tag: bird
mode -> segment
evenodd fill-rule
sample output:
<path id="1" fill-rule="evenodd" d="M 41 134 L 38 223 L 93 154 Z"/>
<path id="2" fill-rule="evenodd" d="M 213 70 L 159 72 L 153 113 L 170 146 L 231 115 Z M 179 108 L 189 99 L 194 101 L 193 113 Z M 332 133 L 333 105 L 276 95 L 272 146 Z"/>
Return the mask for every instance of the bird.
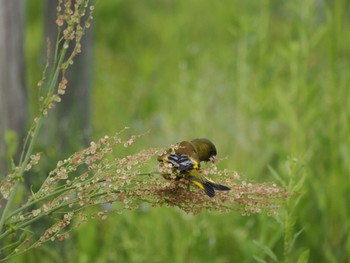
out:
<path id="1" fill-rule="evenodd" d="M 200 163 L 209 161 L 214 162 L 216 161 L 217 150 L 213 142 L 206 138 L 197 138 L 190 141 L 182 141 L 175 146 L 177 147 L 170 148 L 167 152 L 163 154 L 158 156 L 157 160 L 161 163 L 166 164 L 171 164 L 173 169 L 176 173 L 176 179 L 186 178 L 192 183 L 204 191 L 207 196 L 211 197 L 215 197 L 215 190 L 220 191 L 228 191 L 231 189 L 224 185 L 218 184 L 203 175 L 200 170 Z"/>

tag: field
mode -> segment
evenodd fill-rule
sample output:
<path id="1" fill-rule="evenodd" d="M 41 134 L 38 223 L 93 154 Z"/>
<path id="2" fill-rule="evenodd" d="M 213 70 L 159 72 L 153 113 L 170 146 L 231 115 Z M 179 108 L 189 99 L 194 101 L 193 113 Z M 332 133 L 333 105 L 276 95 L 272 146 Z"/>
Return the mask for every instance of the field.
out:
<path id="1" fill-rule="evenodd" d="M 204 212 L 195 216 L 172 208 L 153 208 L 144 204 L 136 211 L 125 212 L 121 214 L 111 213 L 105 221 L 93 220 L 84 225 L 65 243 L 52 243 L 16 258 L 12 262 L 246 262 L 296 262 L 309 257 L 309 262 L 350 262 L 350 161 L 350 31 L 349 4 L 346 0 L 332 1 L 198 1 L 194 0 L 164 1 L 127 1 L 101 0 L 96 2 L 93 25 L 94 45 L 92 113 L 93 133 L 91 140 L 116 132 L 128 125 L 135 134 L 149 132 L 137 141 L 136 150 L 152 147 L 163 147 L 182 140 L 208 136 L 215 142 L 220 157 L 228 157 L 219 163 L 219 167 L 234 169 L 247 181 L 279 183 L 273 170 L 289 183 L 289 164 L 295 162 L 303 169 L 296 176 L 305 176 L 302 186 L 282 210 L 279 218 L 263 214 L 244 216 L 237 212 L 223 214 Z M 39 8 L 39 1 L 27 1 L 27 36 L 28 82 L 33 87 L 40 77 L 42 66 L 37 60 L 45 51 L 40 15 L 35 15 Z M 73 153 L 79 149 L 68 149 Z"/>

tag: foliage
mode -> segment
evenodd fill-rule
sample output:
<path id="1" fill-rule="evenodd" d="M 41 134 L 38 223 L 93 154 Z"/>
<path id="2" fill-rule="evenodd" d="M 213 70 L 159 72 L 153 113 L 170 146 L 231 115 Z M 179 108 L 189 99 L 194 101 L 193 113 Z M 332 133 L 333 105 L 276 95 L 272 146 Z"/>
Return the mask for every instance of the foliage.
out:
<path id="1" fill-rule="evenodd" d="M 297 249 L 310 248 L 310 262 L 346 262 L 350 259 L 349 188 L 349 115 L 349 44 L 349 3 L 345 1 L 309 1 L 205 1 L 154 1 L 144 4 L 121 1 L 115 3 L 109 2 L 98 11 L 101 16 L 109 17 L 107 25 L 101 21 L 96 23 L 96 61 L 99 66 L 96 70 L 96 84 L 100 87 L 95 93 L 95 126 L 98 133 L 127 122 L 130 126 L 151 128 L 155 135 L 153 140 L 156 144 L 200 136 L 209 136 L 217 145 L 221 156 L 230 156 L 221 165 L 225 167 L 234 167 L 243 177 L 259 181 L 274 180 L 266 164 L 281 172 L 287 156 L 295 157 L 305 165 L 303 171 L 307 175 L 302 188 L 305 197 L 300 200 L 296 209 L 295 229 L 303 231 L 295 244 Z M 234 228 L 239 228 L 250 237 L 270 226 L 270 219 L 262 219 L 253 227 L 247 227 L 244 220 L 231 216 L 229 220 Z M 269 237 L 271 231 L 258 239 L 264 244 L 274 244 L 273 250 L 278 250 L 279 245 L 272 242 Z M 124 106 L 126 114 L 110 108 L 112 104 Z M 249 252 L 237 260 L 250 262 Z M 111 78 L 109 68 L 118 73 Z M 243 254 L 245 249 L 238 245 L 237 250 Z M 224 223 L 218 218 L 217 225 Z"/>
<path id="2" fill-rule="evenodd" d="M 275 180 L 274 173 L 288 181 L 291 175 L 286 168 L 285 161 L 288 156 L 296 156 L 304 168 L 305 180 L 300 182 L 301 199 L 289 201 L 290 216 L 282 214 L 280 224 L 273 218 L 265 215 L 242 217 L 234 213 L 227 214 L 201 213 L 195 216 L 187 215 L 172 209 L 151 209 L 145 205 L 133 212 L 108 217 L 103 223 L 91 221 L 77 232 L 75 250 L 67 246 L 64 261 L 97 262 L 125 261 L 134 262 L 251 262 L 253 256 L 259 260 L 272 261 L 270 254 L 283 261 L 286 254 L 292 263 L 310 257 L 310 262 L 346 262 L 350 259 L 349 187 L 349 104 L 349 15 L 348 1 L 190 1 L 124 1 L 104 0 L 97 2 L 95 26 L 96 53 L 94 105 L 94 125 L 96 138 L 111 134 L 125 126 L 133 126 L 138 134 L 151 129 L 148 141 L 139 147 L 146 148 L 150 145 L 166 145 L 179 140 L 207 136 L 217 144 L 220 156 L 230 156 L 219 164 L 219 168 L 234 167 L 245 180 L 266 181 Z M 60 260 L 61 255 L 43 247 L 39 252 L 28 253 L 23 262 L 36 262 L 39 254 L 42 261 Z M 29 54 L 39 53 L 40 43 L 34 48 L 34 41 L 28 41 Z M 289 227 L 286 244 L 293 244 L 293 249 L 284 252 L 284 230 Z M 29 23 L 28 28 L 36 40 L 38 28 Z M 30 13 L 37 13 L 36 5 Z"/>
<path id="3" fill-rule="evenodd" d="M 258 184 L 242 182 L 237 184 L 234 180 L 239 178 L 237 173 L 226 170 L 218 170 L 215 164 L 202 168 L 198 171 L 206 175 L 219 176 L 232 191 L 218 194 L 215 198 L 209 198 L 199 189 L 191 189 L 187 178 L 177 179 L 171 166 L 159 165 L 159 171 L 149 170 L 149 159 L 165 152 L 166 148 L 161 149 L 149 148 L 132 155 L 114 158 L 108 155 L 114 152 L 114 148 L 123 145 L 128 148 L 138 136 L 132 136 L 124 141 L 117 134 L 111 137 L 105 136 L 96 142 L 92 142 L 88 148 L 75 153 L 66 159 L 58 162 L 55 168 L 49 172 L 38 190 L 31 189 L 31 195 L 16 190 L 24 184 L 24 178 L 40 161 L 42 153 L 33 153 L 42 126 L 49 115 L 49 110 L 55 108 L 66 91 L 68 80 L 65 74 L 69 66 L 74 63 L 74 59 L 81 51 L 81 39 L 90 24 L 94 7 L 87 1 L 58 1 L 56 23 L 58 27 L 58 37 L 55 46 L 53 64 L 50 66 L 51 42 L 47 40 L 47 61 L 38 85 L 39 89 L 39 112 L 28 132 L 18 164 L 12 170 L 1 182 L 0 190 L 2 195 L 1 201 L 6 200 L 0 223 L 0 240 L 4 245 L 0 250 L 1 262 L 29 251 L 33 248 L 38 248 L 49 241 L 70 239 L 70 232 L 95 217 L 105 220 L 109 209 L 103 209 L 103 205 L 114 204 L 113 211 L 136 210 L 142 201 L 155 207 L 160 206 L 177 207 L 186 212 L 195 214 L 204 211 L 228 212 L 238 209 L 244 215 L 266 212 L 277 215 L 281 200 L 288 198 L 288 194 L 283 187 L 266 183 Z M 88 208 L 100 206 L 100 211 L 90 214 Z M 160 179 L 156 174 L 161 174 L 166 177 Z M 71 52 L 67 50 L 73 43 L 73 48 Z M 41 228 L 35 228 L 39 223 Z"/>

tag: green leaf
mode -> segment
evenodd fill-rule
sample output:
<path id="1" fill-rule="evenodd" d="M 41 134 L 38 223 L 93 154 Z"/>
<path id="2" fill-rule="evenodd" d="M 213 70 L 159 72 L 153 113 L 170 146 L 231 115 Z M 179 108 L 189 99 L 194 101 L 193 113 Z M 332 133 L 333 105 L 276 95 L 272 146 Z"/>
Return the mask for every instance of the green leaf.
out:
<path id="1" fill-rule="evenodd" d="M 4 136 L 4 140 L 6 144 L 7 148 L 7 156 L 10 157 L 16 154 L 16 153 L 18 146 L 18 137 L 16 132 L 12 130 L 6 130 Z"/>
<path id="2" fill-rule="evenodd" d="M 278 260 L 276 254 L 267 246 L 258 241 L 254 240 L 253 243 L 257 246 L 264 251 L 264 253 L 270 257 L 274 262 L 278 262 Z"/>
<path id="3" fill-rule="evenodd" d="M 266 263 L 268 262 L 259 257 L 255 256 L 252 257 L 258 262 L 261 263 Z"/>
<path id="4" fill-rule="evenodd" d="M 274 169 L 269 165 L 268 164 L 268 168 L 274 178 L 280 182 L 283 187 L 286 187 L 286 183 L 282 178 L 277 172 L 275 169 Z"/>
<path id="5" fill-rule="evenodd" d="M 307 263 L 309 261 L 309 257 L 310 251 L 309 249 L 305 249 L 301 254 L 298 259 L 297 263 Z"/>
<path id="6" fill-rule="evenodd" d="M 301 230 L 294 234 L 292 239 L 289 244 L 289 253 L 291 252 L 294 245 L 297 239 L 301 234 L 304 230 L 305 229 L 301 229 Z"/>
<path id="7" fill-rule="evenodd" d="M 299 190 L 303 187 L 305 179 L 306 176 L 304 175 L 302 175 L 298 182 L 293 186 L 292 191 L 294 192 L 296 192 L 301 191 Z"/>

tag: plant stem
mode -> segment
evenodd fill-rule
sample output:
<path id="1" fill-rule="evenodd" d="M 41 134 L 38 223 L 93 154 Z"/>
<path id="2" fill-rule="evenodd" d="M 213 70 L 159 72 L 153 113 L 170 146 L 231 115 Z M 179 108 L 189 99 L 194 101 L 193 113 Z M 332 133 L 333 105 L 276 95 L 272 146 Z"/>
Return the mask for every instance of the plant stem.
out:
<path id="1" fill-rule="evenodd" d="M 27 150 L 25 150 L 26 152 L 23 162 L 19 164 L 21 168 L 20 169 L 18 173 L 18 177 L 22 179 L 24 171 L 28 163 L 34 147 L 34 145 L 39 134 L 43 121 L 43 116 L 41 111 L 40 115 L 37 123 L 34 129 L 33 134 L 31 139 Z M 7 203 L 6 203 L 2 214 L 0 220 L 0 233 L 2 232 L 5 221 L 6 217 L 7 219 L 7 214 L 13 202 L 19 183 L 19 181 L 17 181 L 14 185 L 9 196 Z M 63 49 L 60 55 L 60 57 L 55 70 L 55 73 L 49 85 L 49 90 L 53 90 L 57 83 L 58 78 L 65 55 L 67 51 L 67 49 Z M 66 40 L 67 45 L 69 42 L 69 40 Z M 47 95 L 50 96 L 50 93 Z"/>

